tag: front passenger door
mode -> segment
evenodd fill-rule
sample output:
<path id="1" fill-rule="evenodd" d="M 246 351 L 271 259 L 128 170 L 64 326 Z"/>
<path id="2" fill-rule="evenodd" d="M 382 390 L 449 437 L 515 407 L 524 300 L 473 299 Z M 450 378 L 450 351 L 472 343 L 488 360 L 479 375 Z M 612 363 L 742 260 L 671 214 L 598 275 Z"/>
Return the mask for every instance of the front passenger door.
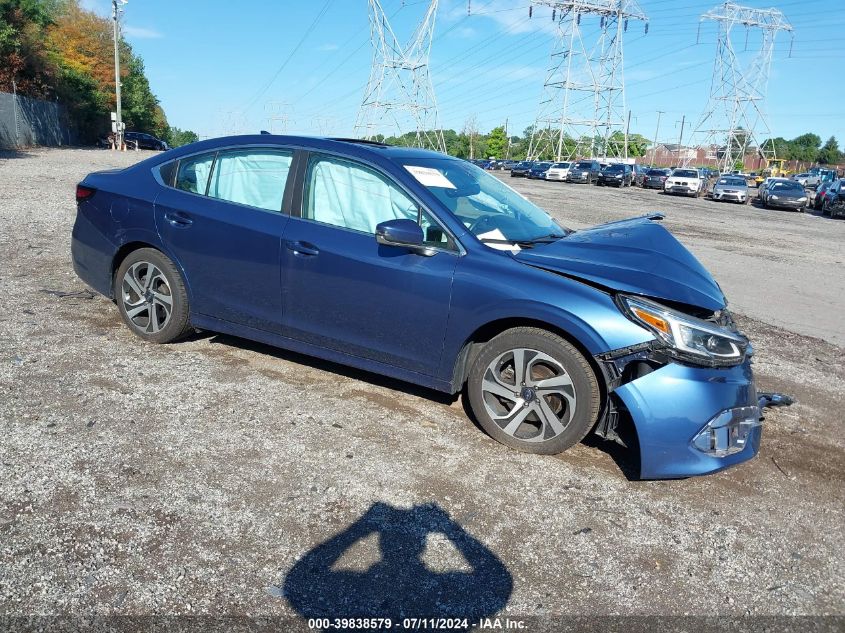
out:
<path id="1" fill-rule="evenodd" d="M 300 218 L 294 212 L 285 232 L 282 261 L 285 334 L 317 346 L 428 375 L 435 375 L 440 362 L 451 297 L 452 278 L 458 257 L 457 245 L 430 215 L 421 209 L 396 183 L 368 166 L 341 158 L 312 154 L 307 165 Z M 419 221 L 435 254 L 426 257 L 400 247 L 379 245 L 374 236 L 376 224 L 399 217 Z"/>

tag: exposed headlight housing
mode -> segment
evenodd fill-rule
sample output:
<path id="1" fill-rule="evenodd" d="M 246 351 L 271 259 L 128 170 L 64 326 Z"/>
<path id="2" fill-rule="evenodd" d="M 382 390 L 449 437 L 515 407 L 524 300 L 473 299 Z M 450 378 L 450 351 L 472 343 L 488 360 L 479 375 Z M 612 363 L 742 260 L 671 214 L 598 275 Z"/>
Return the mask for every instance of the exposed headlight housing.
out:
<path id="1" fill-rule="evenodd" d="M 733 366 L 743 362 L 749 347 L 748 339 L 734 330 L 678 312 L 658 303 L 638 297 L 619 294 L 617 300 L 623 312 L 629 319 L 651 331 L 659 341 L 665 344 L 671 356 L 679 360 L 693 364 L 709 366 Z"/>

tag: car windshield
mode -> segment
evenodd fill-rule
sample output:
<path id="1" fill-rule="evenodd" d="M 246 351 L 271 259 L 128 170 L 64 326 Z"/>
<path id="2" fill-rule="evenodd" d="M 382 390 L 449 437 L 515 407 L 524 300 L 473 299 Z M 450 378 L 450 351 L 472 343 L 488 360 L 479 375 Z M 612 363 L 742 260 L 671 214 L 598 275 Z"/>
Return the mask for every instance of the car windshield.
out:
<path id="1" fill-rule="evenodd" d="M 614 164 L 616 165 L 611 165 L 605 168 L 603 171 L 612 173 L 613 172 L 619 172 L 624 171 L 624 166 L 619 164 Z"/>
<path id="2" fill-rule="evenodd" d="M 557 168 L 567 168 L 571 165 L 570 164 L 569 162 L 557 162 L 559 163 L 555 163 L 552 167 Z"/>
<path id="3" fill-rule="evenodd" d="M 697 178 L 698 176 L 697 171 L 692 170 L 677 169 L 672 174 L 673 177 L 690 178 Z"/>
<path id="4" fill-rule="evenodd" d="M 719 185 L 740 186 L 747 186 L 746 181 L 740 178 L 721 178 L 718 182 Z"/>
<path id="5" fill-rule="evenodd" d="M 475 236 L 487 241 L 524 242 L 563 237 L 569 232 L 545 212 L 495 177 L 480 169 L 463 161 L 445 158 L 420 158 L 405 162 L 404 167 L 424 186 Z"/>
<path id="6" fill-rule="evenodd" d="M 804 190 L 800 183 L 794 182 L 775 182 L 771 187 L 772 190 L 783 191 L 799 191 L 803 192 Z"/>
<path id="7" fill-rule="evenodd" d="M 551 163 L 547 162 L 541 162 L 536 164 L 534 168 L 537 169 L 545 169 L 551 166 Z"/>
<path id="8" fill-rule="evenodd" d="M 581 161 L 576 164 L 575 167 L 579 169 L 591 169 L 593 166 L 592 162 L 586 161 Z"/>
<path id="9" fill-rule="evenodd" d="M 652 169 L 647 172 L 648 177 L 649 176 L 662 176 L 666 175 L 664 171 L 665 170 L 656 169 Z"/>

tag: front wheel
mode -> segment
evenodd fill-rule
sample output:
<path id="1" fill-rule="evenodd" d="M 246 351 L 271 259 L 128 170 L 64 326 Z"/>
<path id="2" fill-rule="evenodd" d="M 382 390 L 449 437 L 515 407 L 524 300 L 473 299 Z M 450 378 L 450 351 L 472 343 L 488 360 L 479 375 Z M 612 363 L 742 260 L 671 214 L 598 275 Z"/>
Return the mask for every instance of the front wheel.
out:
<path id="1" fill-rule="evenodd" d="M 562 452 L 581 441 L 597 421 L 599 410 L 599 389 L 595 375 L 585 357 L 572 345 L 560 336 L 538 328 L 521 327 L 506 331 L 487 343 L 473 363 L 466 386 L 472 411 L 482 428 L 496 440 L 512 448 L 534 454 L 554 454 Z"/>
<path id="2" fill-rule="evenodd" d="M 123 260 L 114 277 L 114 297 L 123 320 L 133 333 L 147 341 L 157 343 L 171 343 L 183 337 L 191 330 L 188 322 L 189 308 L 187 293 L 182 278 L 172 261 L 159 251 L 151 248 L 144 248 L 132 252 Z"/>

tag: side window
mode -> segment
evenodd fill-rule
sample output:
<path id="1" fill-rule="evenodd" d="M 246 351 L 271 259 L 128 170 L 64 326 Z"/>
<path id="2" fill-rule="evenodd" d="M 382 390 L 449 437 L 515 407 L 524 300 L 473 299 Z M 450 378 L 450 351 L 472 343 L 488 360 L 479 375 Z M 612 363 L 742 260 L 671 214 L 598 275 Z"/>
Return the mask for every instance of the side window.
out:
<path id="1" fill-rule="evenodd" d="M 394 185 L 373 170 L 345 160 L 326 157 L 313 157 L 309 163 L 303 206 L 303 217 L 318 222 L 372 234 L 379 223 L 387 220 L 404 218 L 418 221 L 419 212 L 416 204 Z"/>
<path id="2" fill-rule="evenodd" d="M 175 188 L 188 192 L 204 195 L 206 191 L 211 170 L 214 158 L 214 153 L 186 158 L 180 161 L 175 184 Z"/>
<path id="3" fill-rule="evenodd" d="M 255 147 L 254 149 L 225 151 L 218 154 L 208 191 L 209 197 L 251 206 L 270 211 L 281 211 L 284 192 L 292 161 L 293 152 Z"/>

